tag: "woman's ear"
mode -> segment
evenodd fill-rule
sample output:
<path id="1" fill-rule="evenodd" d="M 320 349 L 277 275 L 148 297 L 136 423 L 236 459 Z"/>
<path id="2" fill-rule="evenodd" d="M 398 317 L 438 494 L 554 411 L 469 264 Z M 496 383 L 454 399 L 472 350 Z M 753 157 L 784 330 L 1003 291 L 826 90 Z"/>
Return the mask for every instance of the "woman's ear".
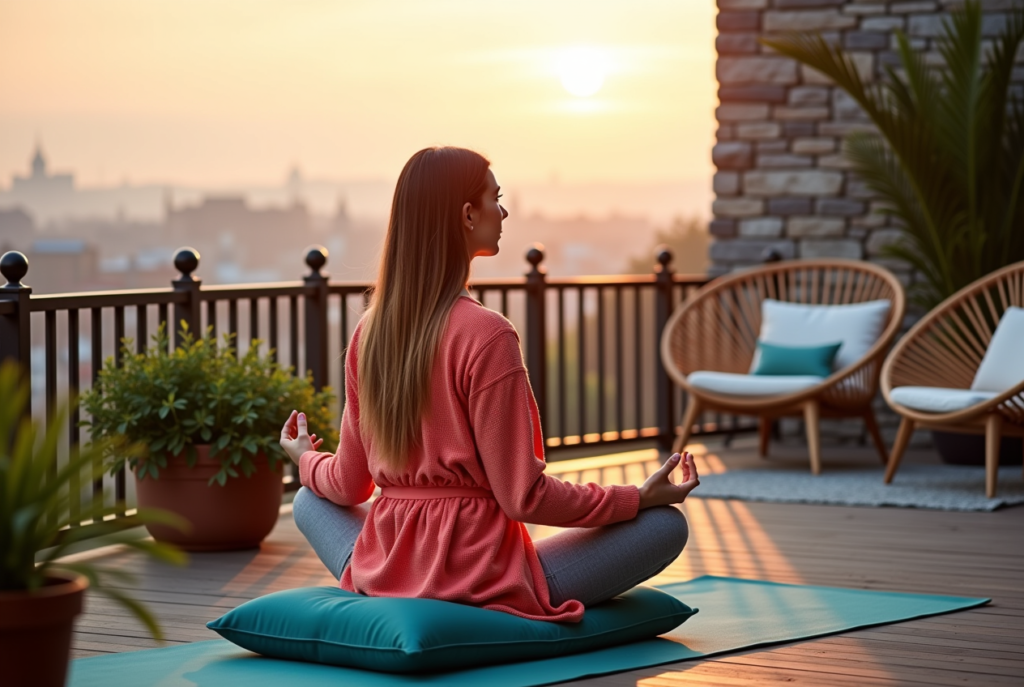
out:
<path id="1" fill-rule="evenodd" d="M 473 222 L 474 224 L 474 218 L 475 210 L 471 202 L 466 202 L 462 209 L 463 226 L 465 230 L 470 231 L 474 230 Z"/>

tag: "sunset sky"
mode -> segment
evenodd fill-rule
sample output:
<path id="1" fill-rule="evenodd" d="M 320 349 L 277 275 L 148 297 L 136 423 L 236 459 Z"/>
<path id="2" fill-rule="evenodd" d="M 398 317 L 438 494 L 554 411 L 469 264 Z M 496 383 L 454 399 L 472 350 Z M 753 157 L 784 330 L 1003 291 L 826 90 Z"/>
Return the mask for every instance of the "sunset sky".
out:
<path id="1" fill-rule="evenodd" d="M 0 185 L 7 186 L 11 173 L 24 173 L 34 140 L 40 137 L 55 168 L 76 171 L 80 185 L 153 182 L 202 185 L 278 183 L 293 164 L 310 177 L 336 179 L 394 179 L 408 156 L 428 144 L 454 144 L 478 149 L 492 159 L 498 177 L 527 184 L 547 181 L 654 183 L 710 178 L 715 97 L 713 75 L 714 2 L 669 0 L 519 0 L 510 3 L 487 0 L 0 0 Z"/>

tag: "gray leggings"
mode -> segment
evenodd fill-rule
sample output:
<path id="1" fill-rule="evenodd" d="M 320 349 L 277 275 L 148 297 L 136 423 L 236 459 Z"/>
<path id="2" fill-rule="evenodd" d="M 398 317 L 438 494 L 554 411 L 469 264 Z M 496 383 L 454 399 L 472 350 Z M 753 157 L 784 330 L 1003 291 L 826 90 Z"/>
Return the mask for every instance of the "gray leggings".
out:
<path id="1" fill-rule="evenodd" d="M 687 541 L 688 527 L 684 516 L 676 507 L 665 506 L 641 510 L 635 519 L 596 528 L 571 528 L 535 542 L 535 547 L 547 580 L 552 605 L 557 606 L 570 599 L 580 600 L 587 607 L 618 595 L 659 573 L 678 557 Z M 369 511 L 369 504 L 352 507 L 342 507 L 319 497 L 304 486 L 296 494 L 293 505 L 294 522 L 334 577 L 339 579 L 350 558 L 356 541 Z"/>

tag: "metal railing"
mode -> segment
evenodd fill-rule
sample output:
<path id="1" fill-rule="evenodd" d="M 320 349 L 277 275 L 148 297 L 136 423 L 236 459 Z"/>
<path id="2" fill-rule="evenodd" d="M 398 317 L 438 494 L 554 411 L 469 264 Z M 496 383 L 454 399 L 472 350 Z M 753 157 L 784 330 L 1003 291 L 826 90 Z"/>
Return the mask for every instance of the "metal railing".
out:
<path id="1" fill-rule="evenodd" d="M 136 351 L 144 351 L 159 324 L 174 325 L 173 346 L 180 345 L 180 325 L 183 320 L 192 332 L 205 332 L 209 326 L 219 342 L 225 332 L 235 335 L 235 348 L 242 354 L 254 338 L 277 363 L 311 375 L 317 389 L 330 385 L 338 394 L 338 418 L 344 407 L 344 350 L 369 300 L 369 282 L 331 282 L 322 270 L 327 260 L 327 250 L 313 246 L 304 257 L 310 272 L 301 281 L 205 287 L 196 275 L 200 255 L 188 247 L 177 252 L 173 263 L 180 274 L 170 288 L 36 295 L 22 281 L 29 272 L 25 256 L 13 251 L 0 258 L 0 271 L 8 282 L 0 291 L 0 360 L 16 359 L 32 382 L 32 414 L 49 419 L 59 398 L 76 395 L 95 380 L 108 357 L 121 364 L 123 339 L 133 338 Z M 709 279 L 705 276 L 673 274 L 670 250 L 660 248 L 652 274 L 556 278 L 545 276 L 542 246 L 527 251 L 528 273 L 522 278 L 473 280 L 470 288 L 479 301 L 509 318 L 520 332 L 524 357 L 541 415 L 547 450 L 552 461 L 569 448 L 615 449 L 636 442 L 654 442 L 663 452 L 670 449 L 684 398 L 660 366 L 659 337 L 671 312 Z M 123 470 L 92 485 L 93 498 L 101 498 L 106 485 L 116 500 L 133 503 L 134 487 Z M 695 434 L 748 430 L 754 426 L 731 416 L 707 414 L 700 419 Z M 77 405 L 70 413 L 63 453 L 83 439 Z M 286 486 L 297 489 L 297 475 L 286 473 Z"/>

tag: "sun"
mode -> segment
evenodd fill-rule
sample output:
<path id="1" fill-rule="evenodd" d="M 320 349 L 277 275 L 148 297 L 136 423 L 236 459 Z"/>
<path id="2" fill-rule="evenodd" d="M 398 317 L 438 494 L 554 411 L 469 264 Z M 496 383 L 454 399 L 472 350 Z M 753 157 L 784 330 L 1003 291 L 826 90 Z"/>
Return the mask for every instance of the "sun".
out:
<path id="1" fill-rule="evenodd" d="M 574 47 L 565 49 L 560 53 L 558 61 L 558 72 L 563 86 L 569 94 L 579 97 L 588 97 L 597 93 L 603 86 L 607 70 L 607 62 L 602 51 L 594 48 L 584 47 Z"/>

